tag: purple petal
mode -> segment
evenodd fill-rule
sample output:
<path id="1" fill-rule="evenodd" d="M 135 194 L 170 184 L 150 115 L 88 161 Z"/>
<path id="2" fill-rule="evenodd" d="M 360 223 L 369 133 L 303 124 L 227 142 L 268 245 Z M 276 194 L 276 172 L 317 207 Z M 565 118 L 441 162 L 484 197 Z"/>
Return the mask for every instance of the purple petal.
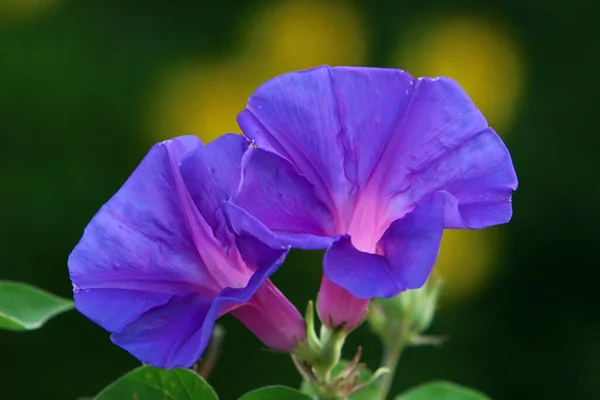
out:
<path id="1" fill-rule="evenodd" d="M 277 235 L 282 232 L 282 243 L 291 244 L 300 248 L 325 248 L 332 240 L 328 238 L 334 235 L 335 223 L 331 214 L 326 205 L 315 196 L 314 188 L 294 168 L 288 161 L 272 153 L 259 149 L 254 149 L 245 156 L 243 167 L 243 176 L 238 194 L 235 199 L 235 204 L 243 208 Z M 236 218 L 246 218 L 239 211 Z"/>
<path id="2" fill-rule="evenodd" d="M 326 203 L 331 210 L 337 210 L 351 188 L 345 177 L 343 162 L 344 158 L 344 150 L 339 145 L 338 134 L 343 135 L 343 130 L 338 117 L 338 111 L 333 88 L 329 83 L 329 70 L 325 68 L 317 68 L 311 70 L 281 75 L 262 85 L 250 98 L 247 107 L 238 117 L 238 122 L 244 134 L 256 142 L 259 147 L 280 155 L 292 162 L 300 172 L 313 184 L 318 196 Z"/>
<path id="3" fill-rule="evenodd" d="M 78 308 L 100 325 L 113 332 L 111 338 L 114 343 L 128 351 L 138 359 L 156 367 L 167 368 L 189 367 L 199 359 L 209 341 L 216 319 L 231 310 L 238 308 L 251 309 L 247 315 L 236 310 L 235 316 L 241 316 L 242 322 L 248 324 L 264 343 L 279 350 L 292 350 L 302 338 L 303 331 L 302 318 L 292 304 L 268 281 L 268 277 L 282 264 L 288 249 L 284 248 L 268 253 L 279 258 L 262 258 L 263 264 L 257 266 L 257 271 L 244 288 L 225 288 L 216 296 L 208 294 L 194 293 L 183 296 L 165 296 L 149 293 L 143 294 L 132 291 L 94 290 L 84 293 L 83 302 L 77 300 L 82 291 L 76 297 Z M 242 318 L 249 315 L 258 318 L 264 326 L 278 327 L 267 333 L 256 327 L 256 321 L 248 321 Z M 262 294 L 255 300 L 256 291 Z"/>
<path id="4" fill-rule="evenodd" d="M 227 202 L 223 204 L 223 211 L 231 231 L 237 233 L 236 243 L 243 258 L 249 266 L 256 264 L 252 259 L 252 254 L 248 254 L 246 249 L 250 250 L 253 245 L 251 241 L 244 243 L 245 238 L 253 237 L 257 240 L 270 244 L 271 247 L 275 248 L 275 243 L 296 248 L 307 250 L 315 250 L 324 249 L 330 246 L 335 239 L 327 237 L 305 234 L 298 234 L 283 232 L 274 233 L 264 224 L 246 210 L 231 202 Z"/>
<path id="5" fill-rule="evenodd" d="M 71 254 L 68 262 L 71 278 L 76 290 L 99 289 L 124 289 L 167 294 L 185 294 L 200 288 L 216 293 L 219 289 L 198 253 L 197 248 L 201 247 L 205 253 L 217 247 L 205 241 L 206 234 L 201 230 L 205 224 L 189 197 L 178 172 L 179 163 L 185 154 L 201 144 L 196 137 L 187 136 L 155 145 L 123 186 L 99 211 L 86 228 L 82 238 Z"/>
<path id="6" fill-rule="evenodd" d="M 511 219 L 511 196 L 517 185 L 517 179 L 508 151 L 498 136 L 488 125 L 485 119 L 461 87 L 453 80 L 446 78 L 419 78 L 406 91 L 407 101 L 400 101 L 402 105 L 395 128 L 385 134 L 386 145 L 374 164 L 368 180 L 364 182 L 363 198 L 380 199 L 380 206 L 390 211 L 381 214 L 383 226 L 403 215 L 424 197 L 441 190 L 449 192 L 458 201 L 460 214 L 453 217 L 447 216 L 447 228 L 481 228 L 507 222 Z M 361 154 L 369 146 L 355 147 L 356 154 Z"/>
<path id="7" fill-rule="evenodd" d="M 128 325 L 121 331 L 117 331 L 111 335 L 111 340 L 117 345 L 125 349 L 141 361 L 160 368 L 171 368 L 188 367 L 197 362 L 209 341 L 218 313 L 219 303 L 209 296 L 190 294 L 191 295 L 173 297 L 164 306 L 153 308 Z"/>
<path id="8" fill-rule="evenodd" d="M 445 210 L 452 209 L 452 205 L 457 203 L 447 192 L 438 192 L 421 201 L 414 210 L 402 218 L 393 222 L 378 243 L 378 252 L 385 257 L 397 282 L 401 282 L 402 290 L 420 288 L 427 280 L 435 264 L 438 254 L 444 226 L 444 218 Z"/>
<path id="9" fill-rule="evenodd" d="M 353 245 L 349 236 L 346 236 L 334 244 L 326 253 L 324 260 L 324 272 L 330 280 L 359 298 L 382 297 L 387 298 L 392 297 L 405 290 L 421 287 L 425 283 L 431 272 L 437 257 L 444 226 L 445 212 L 455 212 L 456 200 L 446 192 L 438 192 L 420 201 L 415 209 L 402 218 L 394 221 L 386 231 L 377 245 L 377 254 L 362 252 Z"/>
<path id="10" fill-rule="evenodd" d="M 262 148 L 277 153 L 289 160 L 312 185 L 319 198 L 328 205 L 336 217 L 337 233 L 347 232 L 360 242 L 363 249 L 373 246 L 389 224 L 409 212 L 423 198 L 442 189 L 451 193 L 458 202 L 461 215 L 446 219 L 449 227 L 480 228 L 506 222 L 511 218 L 511 193 L 517 186 L 517 180 L 508 151 L 473 103 L 456 82 L 447 78 L 414 78 L 400 70 L 349 67 L 319 68 L 286 74 L 273 79 L 261 86 L 250 99 L 247 108 L 238 118 L 242 130 Z M 365 233 L 372 238 L 358 238 Z M 464 222 L 462 226 L 453 223 Z"/>
<path id="11" fill-rule="evenodd" d="M 198 202 L 208 212 L 205 220 L 194 204 L 179 172 L 182 158 L 201 143 L 196 137 L 183 137 L 154 146 L 118 193 L 103 206 L 87 227 L 83 237 L 69 258 L 69 267 L 74 286 L 76 307 L 86 316 L 113 333 L 112 340 L 141 360 L 155 366 L 169 368 L 189 366 L 198 360 L 210 337 L 216 318 L 229 311 L 247 303 L 266 280 L 282 263 L 290 247 L 280 245 L 274 236 L 266 243 L 252 237 L 252 247 L 245 252 L 255 251 L 252 265 L 244 265 L 232 239 L 227 255 L 206 221 L 224 225 L 220 209 L 222 200 L 234 193 L 238 185 L 239 163 L 244 150 L 241 144 L 249 144 L 243 137 L 226 137 L 196 153 L 201 157 L 193 168 L 200 173 L 196 177 L 204 180 L 206 191 Z M 271 296 L 270 301 L 296 318 L 297 312 L 283 296 Z M 226 234 L 237 243 L 243 242 L 245 231 Z M 224 234 L 224 230 L 215 229 L 217 235 Z M 275 335 L 268 340 L 280 340 Z M 231 165 L 231 171 L 222 171 Z M 218 166 L 215 157 L 221 161 Z"/>
<path id="12" fill-rule="evenodd" d="M 509 153 L 499 137 L 494 131 L 488 128 L 463 145 L 460 150 L 446 156 L 444 160 L 439 160 L 438 164 L 422 171 L 424 179 L 413 187 L 412 196 L 414 200 L 440 189 L 449 192 L 456 201 L 456 208 L 452 215 L 446 210 L 445 228 L 462 228 L 479 229 L 508 222 L 512 216 L 512 193 L 517 187 L 518 183 Z M 445 171 L 447 175 L 441 176 L 438 171 Z M 438 179 L 436 185 L 434 176 Z"/>
<path id="13" fill-rule="evenodd" d="M 222 206 L 223 212 L 227 220 L 229 227 L 235 238 L 235 242 L 240 255 L 247 267 L 254 271 L 262 266 L 269 264 L 273 264 L 274 260 L 285 258 L 290 248 L 288 245 L 282 245 L 274 233 L 258 220 L 236 205 L 230 202 L 225 202 Z"/>
<path id="14" fill-rule="evenodd" d="M 358 190 L 364 187 L 402 117 L 410 98 L 413 81 L 410 75 L 400 70 L 367 68 L 345 67 L 332 68 L 324 66 L 308 70 L 284 74 L 265 83 L 251 96 L 246 110 L 239 115 L 238 121 L 244 133 L 257 143 L 259 147 L 275 152 L 291 161 L 298 169 L 314 185 L 321 199 L 338 211 L 339 219 L 343 221 L 349 219 Z"/>
<path id="15" fill-rule="evenodd" d="M 297 85 L 307 84 L 310 91 L 319 86 L 321 91 L 328 91 L 327 101 L 333 113 L 325 117 L 336 119 L 335 130 L 321 130 L 316 134 L 334 139 L 343 151 L 343 157 L 328 162 L 336 162 L 343 166 L 346 177 L 357 190 L 366 186 L 383 153 L 389 145 L 393 133 L 401 123 L 409 104 L 414 81 L 410 74 L 396 69 L 364 68 L 358 67 L 319 67 L 321 68 L 297 76 Z M 298 101 L 293 105 L 297 107 L 307 107 Z M 309 81 L 308 74 L 315 80 L 314 86 Z M 313 118 L 324 118 L 320 115 L 313 115 Z M 317 141 L 308 142 L 317 145 L 321 139 Z M 309 108 L 314 114 L 314 106 Z M 402 162 L 401 158 L 395 162 Z"/>
<path id="16" fill-rule="evenodd" d="M 122 330 L 125 326 L 134 321 L 142 315 L 153 308 L 162 306 L 169 302 L 173 295 L 161 293 L 153 292 L 136 291 L 123 289 L 94 289 L 90 290 L 83 290 L 77 291 L 74 295 L 75 306 L 77 310 L 86 316 L 91 320 L 108 331 L 115 332 Z"/>
<path id="17" fill-rule="evenodd" d="M 273 287 L 268 278 L 282 263 L 288 251 L 283 251 L 277 259 L 260 266 L 244 288 L 225 288 L 216 297 L 203 294 L 190 294 L 186 296 L 174 296 L 165 304 L 151 309 L 119 331 L 115 331 L 111 337 L 114 343 L 125 349 L 140 360 L 156 367 L 169 368 L 188 367 L 197 362 L 207 345 L 213 330 L 216 319 L 222 315 L 239 307 L 260 307 L 260 310 L 255 310 L 252 315 L 261 317 L 262 322 L 271 326 L 284 323 L 290 325 L 283 326 L 267 335 L 258 329 L 259 338 L 268 346 L 274 345 L 278 346 L 289 345 L 290 338 L 298 335 L 298 324 L 291 324 L 299 313 L 290 302 Z M 253 297 L 258 290 L 261 294 L 256 302 Z M 250 329 L 255 330 L 254 322 L 248 321 Z M 114 313 L 115 309 L 105 311 Z M 286 347 L 280 350 L 291 350 Z"/>
<path id="18" fill-rule="evenodd" d="M 180 168 L 181 174 L 188 190 L 196 206 L 200 213 L 211 228 L 215 237 L 219 239 L 224 246 L 232 245 L 233 238 L 227 229 L 221 208 L 222 203 L 235 195 L 238 189 L 240 180 L 242 156 L 252 145 L 250 141 L 242 136 L 233 134 L 227 134 L 204 146 L 200 146 L 183 160 Z"/>
<path id="19" fill-rule="evenodd" d="M 300 342 L 304 340 L 306 329 L 302 316 L 298 311 L 271 282 L 267 281 L 257 291 L 248 303 L 232 311 L 231 314 L 237 318 L 261 340 L 264 344 L 273 349 L 281 351 L 290 351 L 296 348 Z"/>
<path id="20" fill-rule="evenodd" d="M 323 261 L 323 271 L 329 280 L 350 292 L 354 296 L 364 300 L 373 297 L 391 297 L 405 289 L 401 282 L 396 280 L 387 261 L 383 256 L 360 251 L 352 243 L 350 236 L 346 235 L 337 241 L 326 251 Z"/>

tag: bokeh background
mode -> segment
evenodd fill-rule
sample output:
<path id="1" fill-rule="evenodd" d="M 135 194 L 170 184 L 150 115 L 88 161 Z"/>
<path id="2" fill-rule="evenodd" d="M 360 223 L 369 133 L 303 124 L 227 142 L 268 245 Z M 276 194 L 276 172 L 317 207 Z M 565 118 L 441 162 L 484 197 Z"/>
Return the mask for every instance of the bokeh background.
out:
<path id="1" fill-rule="evenodd" d="M 445 378 L 480 389 L 497 399 L 600 399 L 600 323 L 596 288 L 600 277 L 598 258 L 598 116 L 598 15 L 600 4 L 591 0 L 494 0 L 420 1 L 366 0 L 176 1 L 164 2 L 100 0 L 0 0 L 0 255 L 0 279 L 23 280 L 68 298 L 72 294 L 65 261 L 92 215 L 121 185 L 154 142 L 183 134 L 195 134 L 208 142 L 224 132 L 240 132 L 234 119 L 255 87 L 276 74 L 323 64 L 397 67 L 417 75 L 448 75 L 460 82 L 509 145 L 521 185 L 514 197 L 514 219 L 509 225 L 478 232 L 447 232 L 437 269 L 446 279 L 445 294 L 432 332 L 450 336 L 444 347 L 409 349 L 402 360 L 394 393 L 429 379 Z M 1 399 L 73 399 L 94 394 L 138 362 L 110 342 L 109 335 L 74 311 L 56 318 L 40 331 L 25 333 L 0 332 Z M 227 331 L 222 356 L 209 380 L 225 400 L 264 384 L 298 385 L 299 380 L 288 357 L 262 350 L 259 342 L 239 322 L 227 317 L 221 320 Z M 321 253 L 293 253 L 273 279 L 301 310 L 317 294 Z M 382 349 L 365 325 L 352 336 L 346 349 L 351 353 L 360 342 L 365 348 L 364 359 L 372 368 L 377 366 Z"/>

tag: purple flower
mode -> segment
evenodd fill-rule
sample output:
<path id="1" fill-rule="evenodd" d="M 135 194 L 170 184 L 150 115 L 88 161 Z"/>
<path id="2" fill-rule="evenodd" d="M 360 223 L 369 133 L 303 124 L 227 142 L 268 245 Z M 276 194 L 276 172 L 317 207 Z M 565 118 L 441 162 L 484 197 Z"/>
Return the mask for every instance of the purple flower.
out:
<path id="1" fill-rule="evenodd" d="M 155 145 L 124 185 L 98 212 L 87 227 L 82 238 L 71 254 L 68 262 L 74 289 L 75 306 L 83 314 L 110 332 L 112 341 L 142 361 L 158 367 L 172 368 L 190 366 L 198 360 L 206 346 L 217 318 L 229 312 L 239 319 L 268 346 L 277 350 L 292 351 L 304 337 L 305 326 L 301 316 L 291 303 L 277 290 L 267 277 L 283 262 L 289 248 L 280 244 L 270 231 L 255 224 L 253 237 L 237 226 L 235 234 L 228 230 L 220 206 L 234 194 L 239 184 L 240 163 L 245 152 L 252 148 L 251 143 L 240 135 L 226 135 L 204 147 L 196 137 L 181 137 Z M 181 173 L 191 177 L 185 185 Z M 180 168 L 180 163 L 187 154 L 186 165 Z M 245 262 L 239 255 L 243 248 Z"/>
<path id="2" fill-rule="evenodd" d="M 405 290 L 421 287 L 427 281 L 437 256 L 443 229 L 479 229 L 508 222 L 512 216 L 511 196 L 518 183 L 508 150 L 467 95 L 456 82 L 448 78 L 414 78 L 401 70 L 345 67 L 319 67 L 314 69 L 284 74 L 265 83 L 250 98 L 247 107 L 237 118 L 242 131 L 259 146 L 247 155 L 242 166 L 242 180 L 236 199 L 225 208 L 232 226 L 245 226 L 250 233 L 253 218 L 258 219 L 285 243 L 301 249 L 327 249 L 322 263 L 326 279 L 320 295 L 320 314 L 340 313 L 347 300 L 342 289 L 359 299 L 394 296 Z M 363 311 L 359 301 L 354 316 L 344 316 L 348 323 Z M 247 211 L 231 213 L 236 206 Z M 330 283 L 340 287 L 331 291 Z"/>

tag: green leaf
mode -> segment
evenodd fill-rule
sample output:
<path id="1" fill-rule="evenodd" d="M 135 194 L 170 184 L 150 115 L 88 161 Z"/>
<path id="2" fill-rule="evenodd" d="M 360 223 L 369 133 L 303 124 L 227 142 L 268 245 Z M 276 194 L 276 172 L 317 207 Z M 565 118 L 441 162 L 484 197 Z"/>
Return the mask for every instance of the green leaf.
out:
<path id="1" fill-rule="evenodd" d="M 436 382 L 427 383 L 410 390 L 407 392 L 396 397 L 396 400 L 428 400 L 432 399 L 439 400 L 490 400 L 489 397 L 479 392 L 469 388 L 449 382 L 443 381 L 434 381 Z"/>
<path id="2" fill-rule="evenodd" d="M 7 281 L 0 281 L 0 329 L 4 329 L 16 331 L 32 330 L 40 327 L 50 318 L 62 312 L 69 310 L 73 308 L 73 301 L 64 299 L 42 290 L 27 284 Z"/>
<path id="3" fill-rule="evenodd" d="M 254 390 L 243 395 L 239 400 L 312 400 L 312 397 L 302 393 L 298 390 L 282 386 L 271 386 Z"/>
<path id="4" fill-rule="evenodd" d="M 114 382 L 97 395 L 93 400 L 217 400 L 218 398 L 211 386 L 201 377 L 191 370 L 187 369 L 177 369 L 169 370 L 159 369 L 148 366 L 142 366 L 128 373 Z"/>

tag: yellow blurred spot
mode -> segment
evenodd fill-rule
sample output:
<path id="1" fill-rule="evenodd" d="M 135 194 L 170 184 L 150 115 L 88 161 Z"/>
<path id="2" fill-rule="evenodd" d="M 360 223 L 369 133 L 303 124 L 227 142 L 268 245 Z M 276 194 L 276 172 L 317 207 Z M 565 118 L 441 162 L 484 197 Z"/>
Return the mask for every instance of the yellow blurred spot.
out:
<path id="1" fill-rule="evenodd" d="M 0 20 L 15 21 L 22 21 L 31 19 L 49 11 L 58 4 L 61 0 L 0 0 Z"/>
<path id="2" fill-rule="evenodd" d="M 497 18 L 450 15 L 445 14 L 417 19 L 413 27 L 409 29 L 393 59 L 393 66 L 409 71 L 415 76 L 448 76 L 459 82 L 477 105 L 493 127 L 501 134 L 505 133 L 515 113 L 517 104 L 523 89 L 525 74 L 523 51 L 518 40 L 509 27 Z"/>
<path id="3" fill-rule="evenodd" d="M 238 76 L 238 72 L 234 66 L 228 65 L 203 65 L 199 62 L 190 64 L 173 67 L 163 76 L 163 83 L 157 96 L 158 104 L 153 105 L 156 109 L 149 115 L 153 134 L 152 142 L 186 134 L 193 134 L 198 136 L 206 143 L 225 133 L 240 133 L 236 120 L 236 116 L 243 108 L 248 97 L 252 93 L 252 89 Z M 157 123 L 153 122 L 158 119 Z"/>
<path id="4" fill-rule="evenodd" d="M 294 0 L 292 1 L 274 2 L 263 7 L 257 15 L 248 45 L 252 50 L 262 54 L 261 61 L 268 68 L 272 68 L 271 72 L 277 74 L 324 64 L 337 65 L 357 65 L 364 59 L 366 48 L 366 41 L 360 17 L 351 5 L 343 1 L 318 1 Z"/>
<path id="5" fill-rule="evenodd" d="M 288 1 L 274 1 L 253 10 L 251 15 L 241 20 L 246 21 L 241 28 L 240 51 L 218 61 L 198 60 L 185 62 L 171 66 L 159 80 L 157 91 L 151 95 L 152 101 L 149 124 L 149 128 L 153 133 L 152 142 L 183 134 L 197 134 L 205 143 L 227 132 L 240 132 L 236 122 L 236 116 L 245 106 L 248 98 L 260 84 L 271 78 L 283 73 L 324 64 L 337 65 L 355 65 L 364 60 L 366 49 L 366 40 L 360 17 L 349 3 L 344 1 L 292 0 Z"/>
<path id="6" fill-rule="evenodd" d="M 485 289 L 486 284 L 491 280 L 496 272 L 500 255 L 501 238 L 496 228 L 489 228 L 485 230 L 445 230 L 443 238 L 439 257 L 435 267 L 435 273 L 441 276 L 444 281 L 444 287 L 442 291 L 442 298 L 450 302 L 464 300 Z"/>

